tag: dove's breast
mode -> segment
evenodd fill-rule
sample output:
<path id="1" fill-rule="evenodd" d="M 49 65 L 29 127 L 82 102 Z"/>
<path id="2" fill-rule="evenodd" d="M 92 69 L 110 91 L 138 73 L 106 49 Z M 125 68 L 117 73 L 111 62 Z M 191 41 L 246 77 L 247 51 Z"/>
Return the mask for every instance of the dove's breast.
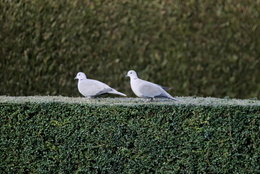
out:
<path id="1" fill-rule="evenodd" d="M 130 83 L 130 85 L 132 90 L 136 96 L 140 97 L 144 97 L 143 96 L 139 89 L 140 87 L 139 79 L 134 79 L 132 80 L 131 78 Z"/>

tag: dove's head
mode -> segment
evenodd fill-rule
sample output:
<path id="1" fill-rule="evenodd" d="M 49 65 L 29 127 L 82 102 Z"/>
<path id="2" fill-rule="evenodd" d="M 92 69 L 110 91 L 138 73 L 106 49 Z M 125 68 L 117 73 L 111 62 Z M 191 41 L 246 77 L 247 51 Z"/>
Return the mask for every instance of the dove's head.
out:
<path id="1" fill-rule="evenodd" d="M 87 78 L 85 74 L 85 73 L 82 72 L 78 72 L 75 78 L 75 79 L 82 80 Z"/>
<path id="2" fill-rule="evenodd" d="M 129 72 L 128 70 L 127 76 L 131 78 L 137 78 L 138 77 L 136 72 L 134 70 L 130 70 Z"/>

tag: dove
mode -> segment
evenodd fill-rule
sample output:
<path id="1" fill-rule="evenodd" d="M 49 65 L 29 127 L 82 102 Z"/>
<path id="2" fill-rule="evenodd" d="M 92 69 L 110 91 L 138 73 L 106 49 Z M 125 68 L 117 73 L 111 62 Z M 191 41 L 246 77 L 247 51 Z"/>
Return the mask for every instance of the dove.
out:
<path id="1" fill-rule="evenodd" d="M 126 95 L 122 93 L 117 91 L 106 84 L 97 80 L 89 79 L 87 77 L 84 72 L 78 72 L 75 78 L 76 79 L 78 79 L 78 89 L 80 93 L 84 96 L 89 98 L 97 96 L 103 94 L 107 93 L 112 94 L 116 94 L 122 96 L 126 96 Z"/>
<path id="2" fill-rule="evenodd" d="M 132 91 L 134 92 L 136 96 L 144 98 L 150 98 L 151 100 L 151 101 L 155 98 L 166 98 L 177 101 L 177 100 L 164 90 L 166 88 L 151 82 L 143 80 L 139 78 L 138 78 L 137 74 L 134 70 L 130 70 L 129 72 L 128 70 L 127 76 L 130 77 L 130 83 Z"/>

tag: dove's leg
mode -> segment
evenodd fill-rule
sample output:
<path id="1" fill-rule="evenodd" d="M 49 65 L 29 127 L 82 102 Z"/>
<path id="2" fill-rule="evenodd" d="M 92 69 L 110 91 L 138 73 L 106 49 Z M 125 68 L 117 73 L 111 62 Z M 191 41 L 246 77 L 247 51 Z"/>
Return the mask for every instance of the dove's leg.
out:
<path id="1" fill-rule="evenodd" d="M 144 97 L 142 98 L 141 98 L 143 102 L 150 102 L 150 98 Z"/>
<path id="2" fill-rule="evenodd" d="M 146 102 L 153 102 L 155 98 L 151 97 L 147 98 L 146 97 Z"/>

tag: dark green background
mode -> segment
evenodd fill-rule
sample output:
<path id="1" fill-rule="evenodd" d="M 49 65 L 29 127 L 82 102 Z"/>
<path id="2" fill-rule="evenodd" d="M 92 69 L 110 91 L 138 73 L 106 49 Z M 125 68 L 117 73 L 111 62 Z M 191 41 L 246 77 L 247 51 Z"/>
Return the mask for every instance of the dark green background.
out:
<path id="1" fill-rule="evenodd" d="M 181 96 L 205 96 L 247 98 L 260 97 L 260 67 L 260 51 L 259 47 L 260 39 L 259 18 L 260 1 L 252 0 L 220 0 L 216 1 L 202 0 L 188 0 L 184 1 L 176 0 L 169 1 L 165 0 L 152 0 L 148 1 L 130 0 L 72 0 L 54 1 L 50 0 L 32 1 L 10 1 L 0 0 L 0 95 L 54 95 L 79 96 L 74 77 L 79 70 L 86 73 L 88 77 L 100 80 L 129 95 L 133 95 L 130 89 L 129 80 L 124 77 L 128 70 L 133 69 L 137 71 L 141 78 L 172 87 L 171 94 Z"/>

